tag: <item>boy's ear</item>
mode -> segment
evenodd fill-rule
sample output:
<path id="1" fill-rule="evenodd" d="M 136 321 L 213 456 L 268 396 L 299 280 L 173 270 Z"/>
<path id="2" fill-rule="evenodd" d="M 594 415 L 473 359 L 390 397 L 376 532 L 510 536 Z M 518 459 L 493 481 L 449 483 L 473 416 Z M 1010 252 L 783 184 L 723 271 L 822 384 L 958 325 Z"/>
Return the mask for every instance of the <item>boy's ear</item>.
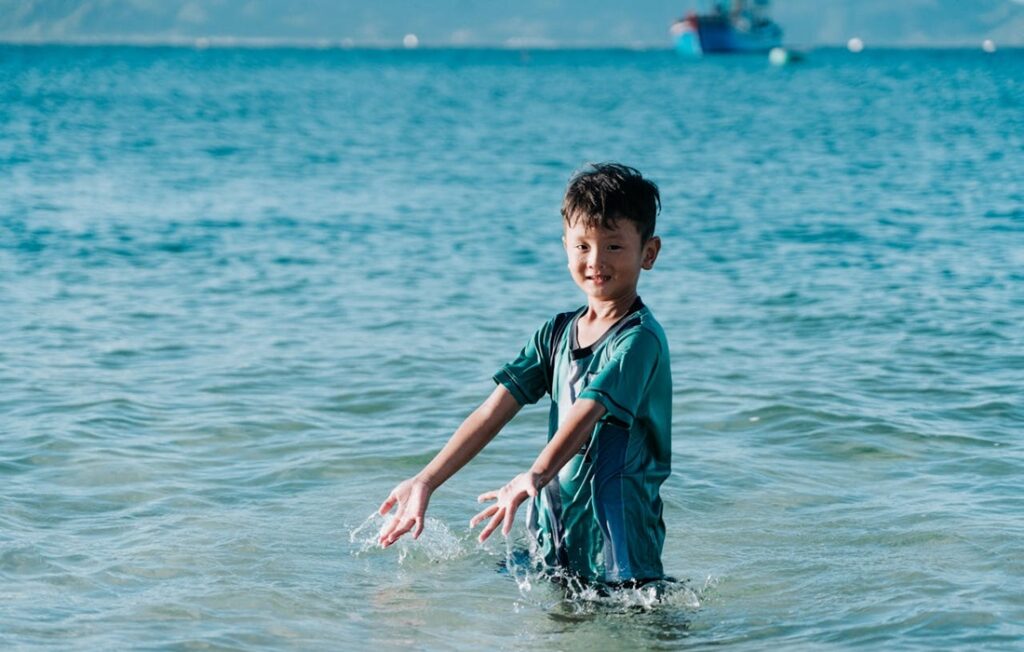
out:
<path id="1" fill-rule="evenodd" d="M 659 236 L 652 236 L 644 245 L 642 259 L 642 267 L 644 270 L 648 270 L 652 269 L 655 262 L 660 251 L 661 245 L 661 240 Z"/>

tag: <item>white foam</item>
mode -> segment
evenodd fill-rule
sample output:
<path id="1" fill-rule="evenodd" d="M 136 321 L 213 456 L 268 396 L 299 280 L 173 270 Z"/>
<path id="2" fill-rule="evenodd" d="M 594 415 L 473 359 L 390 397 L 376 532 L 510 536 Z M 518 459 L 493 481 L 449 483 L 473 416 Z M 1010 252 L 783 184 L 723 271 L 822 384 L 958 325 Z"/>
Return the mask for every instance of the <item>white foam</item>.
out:
<path id="1" fill-rule="evenodd" d="M 669 607 L 697 610 L 702 606 L 707 593 L 718 584 L 710 575 L 700 589 L 694 589 L 688 582 L 666 581 L 654 582 L 641 587 L 625 587 L 619 588 L 601 587 L 581 582 L 577 577 L 552 575 L 550 571 L 542 572 L 539 559 L 532 558 L 526 563 L 520 563 L 513 551 L 512 539 L 508 539 L 506 545 L 506 567 L 510 576 L 516 582 L 521 598 L 515 605 L 517 611 L 528 603 L 546 610 L 555 608 L 567 609 L 576 615 L 603 611 L 649 611 Z"/>

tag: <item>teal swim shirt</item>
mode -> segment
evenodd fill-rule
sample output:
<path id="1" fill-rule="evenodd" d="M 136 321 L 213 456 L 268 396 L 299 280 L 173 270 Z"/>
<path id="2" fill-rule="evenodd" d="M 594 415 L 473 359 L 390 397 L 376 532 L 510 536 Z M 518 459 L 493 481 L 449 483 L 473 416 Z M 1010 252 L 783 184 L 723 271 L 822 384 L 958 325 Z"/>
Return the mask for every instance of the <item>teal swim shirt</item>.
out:
<path id="1" fill-rule="evenodd" d="M 574 402 L 580 398 L 596 400 L 607 409 L 587 442 L 528 506 L 527 524 L 537 551 L 548 565 L 593 581 L 614 582 L 663 578 L 661 555 L 665 534 L 660 487 L 670 473 L 671 445 L 671 378 L 669 354 L 664 331 L 639 297 L 629 312 L 590 347 L 578 347 L 575 324 L 587 307 L 554 317 L 539 328 L 516 358 L 496 372 L 494 380 L 507 388 L 521 405 L 535 403 L 548 393 L 551 397 L 548 440 L 552 438 Z"/>

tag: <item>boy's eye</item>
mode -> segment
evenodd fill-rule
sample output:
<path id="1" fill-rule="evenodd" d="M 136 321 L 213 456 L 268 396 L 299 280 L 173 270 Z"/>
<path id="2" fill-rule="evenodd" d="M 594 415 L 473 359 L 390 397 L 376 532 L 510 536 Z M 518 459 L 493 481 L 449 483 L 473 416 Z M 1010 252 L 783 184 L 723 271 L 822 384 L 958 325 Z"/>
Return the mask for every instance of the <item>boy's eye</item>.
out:
<path id="1" fill-rule="evenodd" d="M 618 250 L 622 248 L 622 246 L 617 244 L 613 244 L 608 246 L 608 249 L 613 250 Z"/>

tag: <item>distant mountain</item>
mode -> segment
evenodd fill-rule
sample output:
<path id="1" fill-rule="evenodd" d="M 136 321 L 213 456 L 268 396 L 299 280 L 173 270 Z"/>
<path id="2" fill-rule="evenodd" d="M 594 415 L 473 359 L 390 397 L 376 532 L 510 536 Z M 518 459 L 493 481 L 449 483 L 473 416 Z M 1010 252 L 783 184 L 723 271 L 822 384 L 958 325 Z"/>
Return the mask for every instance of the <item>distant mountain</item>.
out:
<path id="1" fill-rule="evenodd" d="M 628 3 L 599 0 L 521 0 L 513 5 L 477 0 L 383 0 L 376 2 L 341 0 L 151 0 L 0 0 L 0 41 L 94 41 L 187 42 L 200 37 L 232 37 L 237 39 L 342 42 L 355 45 L 398 46 L 406 33 L 415 33 L 422 45 L 509 46 L 589 46 L 668 47 L 667 28 L 672 19 L 691 9 L 709 6 L 709 2 L 653 0 L 638 0 Z M 870 46 L 976 45 L 988 37 L 1003 45 L 1024 45 L 1024 0 L 775 0 L 773 14 L 786 31 L 787 43 L 802 45 L 842 44 L 853 35 L 861 38 Z"/>

